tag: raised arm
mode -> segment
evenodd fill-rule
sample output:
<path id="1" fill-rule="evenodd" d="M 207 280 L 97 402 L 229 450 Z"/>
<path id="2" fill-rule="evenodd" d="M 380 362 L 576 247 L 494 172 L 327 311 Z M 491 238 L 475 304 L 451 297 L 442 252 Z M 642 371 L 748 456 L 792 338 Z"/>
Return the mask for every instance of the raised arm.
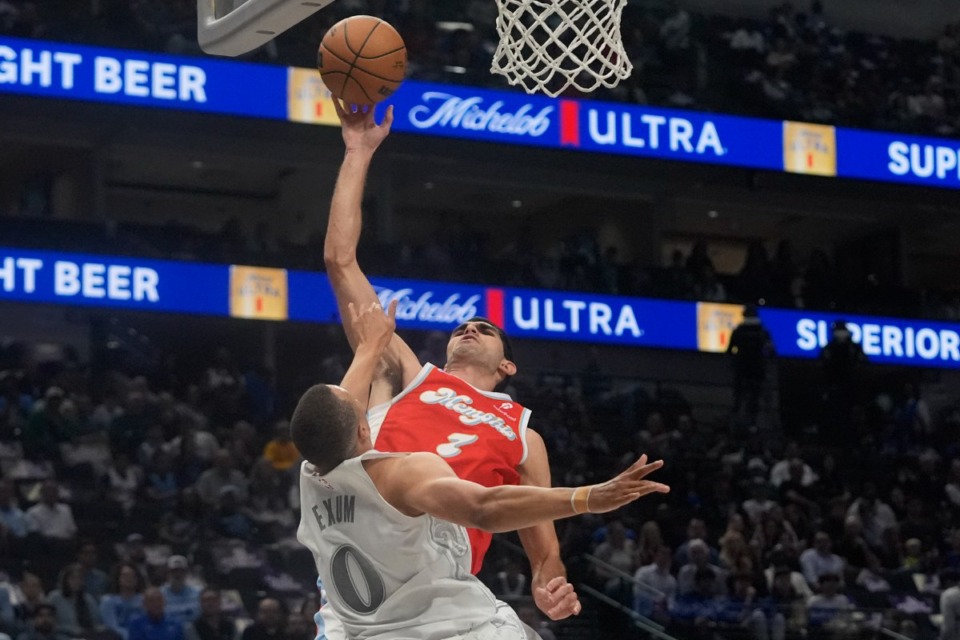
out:
<path id="1" fill-rule="evenodd" d="M 394 337 L 397 302 L 393 301 L 386 315 L 379 302 L 374 302 L 360 309 L 352 303 L 347 304 L 351 326 L 354 330 L 357 342 L 353 359 L 339 386 L 346 390 L 359 402 L 360 406 L 366 408 L 368 403 L 371 384 L 377 371 L 382 354 Z"/>
<path id="2" fill-rule="evenodd" d="M 357 263 L 356 254 L 362 226 L 361 206 L 366 178 L 374 153 L 388 134 L 393 120 L 392 106 L 388 108 L 381 125 L 376 125 L 374 108 L 354 112 L 334 99 L 334 104 L 341 121 L 346 150 L 333 195 L 324 247 L 324 259 L 328 277 L 333 288 L 346 335 L 352 349 L 357 351 L 358 337 L 349 309 L 351 302 L 358 308 L 365 308 L 379 301 L 373 288 Z M 392 371 L 399 375 L 403 386 L 415 376 L 421 365 L 415 355 L 402 339 L 395 335 L 383 355 L 384 360 Z"/>
<path id="3" fill-rule="evenodd" d="M 495 532 L 503 532 L 526 528 L 540 523 L 588 512 L 601 513 L 611 511 L 650 493 L 670 491 L 668 486 L 643 479 L 649 474 L 662 466 L 662 460 L 648 464 L 644 455 L 628 470 L 606 483 L 576 488 L 550 488 L 506 485 L 490 488 L 458 478 L 443 459 L 433 453 L 413 453 L 399 461 L 376 486 L 387 501 L 403 513 L 414 516 L 426 513 L 468 527 Z"/>

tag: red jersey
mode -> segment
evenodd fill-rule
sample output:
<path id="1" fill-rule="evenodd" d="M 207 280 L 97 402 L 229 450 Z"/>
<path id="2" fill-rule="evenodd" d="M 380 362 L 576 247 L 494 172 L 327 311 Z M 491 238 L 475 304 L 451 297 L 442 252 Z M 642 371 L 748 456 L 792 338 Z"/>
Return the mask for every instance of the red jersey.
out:
<path id="1" fill-rule="evenodd" d="M 517 468 L 527 457 L 526 430 L 531 411 L 516 403 L 507 394 L 482 391 L 463 380 L 428 363 L 405 389 L 388 403 L 372 409 L 368 416 L 376 449 L 385 452 L 435 452 L 446 460 L 458 477 L 489 487 L 519 484 L 520 476 Z M 472 573 L 477 574 L 492 540 L 492 533 L 468 528 L 472 551 Z"/>

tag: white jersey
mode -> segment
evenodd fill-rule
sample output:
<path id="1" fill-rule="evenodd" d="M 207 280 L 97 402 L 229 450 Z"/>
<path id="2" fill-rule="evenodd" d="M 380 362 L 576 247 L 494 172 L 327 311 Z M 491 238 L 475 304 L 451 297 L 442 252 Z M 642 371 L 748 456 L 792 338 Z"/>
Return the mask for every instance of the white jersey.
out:
<path id="1" fill-rule="evenodd" d="M 440 640 L 468 634 L 490 624 L 513 627 L 514 615 L 498 614 L 495 596 L 470 573 L 471 552 L 465 528 L 429 515 L 406 517 L 383 499 L 361 463 L 365 460 L 404 455 L 370 452 L 345 461 L 324 477 L 317 476 L 309 462 L 302 463 L 300 480 L 302 516 L 297 539 L 311 550 L 330 605 L 350 640 Z"/>

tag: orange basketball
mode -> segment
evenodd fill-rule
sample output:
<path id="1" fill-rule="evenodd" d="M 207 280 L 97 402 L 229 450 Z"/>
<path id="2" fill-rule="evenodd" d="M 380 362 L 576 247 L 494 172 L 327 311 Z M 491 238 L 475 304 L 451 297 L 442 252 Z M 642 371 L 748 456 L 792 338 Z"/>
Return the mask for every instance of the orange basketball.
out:
<path id="1" fill-rule="evenodd" d="M 407 55 L 405 45 L 400 35 L 392 25 L 376 17 L 364 15 L 347 17 L 329 29 L 321 42 L 318 53 L 318 69 L 327 88 L 337 97 L 349 104 L 370 105 L 377 103 L 391 96 L 399 86 L 405 77 Z"/>

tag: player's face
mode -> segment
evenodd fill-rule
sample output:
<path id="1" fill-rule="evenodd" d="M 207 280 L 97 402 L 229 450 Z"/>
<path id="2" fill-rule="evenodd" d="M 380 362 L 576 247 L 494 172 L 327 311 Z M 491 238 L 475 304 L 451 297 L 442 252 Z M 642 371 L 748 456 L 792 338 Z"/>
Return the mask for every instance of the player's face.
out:
<path id="1" fill-rule="evenodd" d="M 488 364 L 497 367 L 504 357 L 503 345 L 497 329 L 491 324 L 479 321 L 471 321 L 461 325 L 454 330 L 448 342 L 447 351 L 447 360 L 469 360 Z"/>
<path id="2" fill-rule="evenodd" d="M 353 410 L 357 417 L 358 423 L 358 438 L 362 445 L 367 437 L 369 438 L 370 433 L 365 410 L 360 404 L 358 400 L 344 388 L 337 385 L 329 385 L 334 394 L 340 401 L 348 403 Z"/>

